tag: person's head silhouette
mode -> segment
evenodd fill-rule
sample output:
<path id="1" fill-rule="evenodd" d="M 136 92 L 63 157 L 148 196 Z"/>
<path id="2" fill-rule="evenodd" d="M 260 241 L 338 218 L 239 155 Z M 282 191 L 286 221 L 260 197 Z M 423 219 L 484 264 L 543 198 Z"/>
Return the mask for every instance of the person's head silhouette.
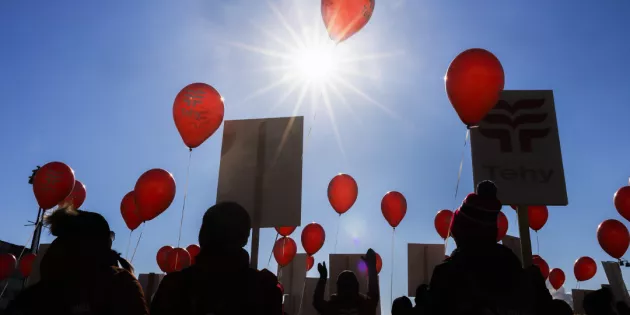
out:
<path id="1" fill-rule="evenodd" d="M 111 249 L 115 236 L 106 219 L 98 213 L 73 209 L 69 207 L 56 210 L 45 219 L 52 235 L 57 237 L 43 258 L 41 265 L 42 276 L 52 275 L 56 273 L 54 269 L 61 263 L 67 264 L 71 261 L 85 267 L 98 265 L 109 266 L 120 266 L 133 274 L 133 268 L 130 263 L 123 258 L 119 254 Z"/>
<path id="2" fill-rule="evenodd" d="M 202 251 L 210 249 L 215 252 L 233 251 L 242 249 L 247 243 L 250 235 L 251 225 L 251 221 L 249 215 L 245 209 L 237 203 L 233 202 L 221 202 L 209 208 L 204 215 L 203 220 L 198 239 Z"/>
<path id="3" fill-rule="evenodd" d="M 587 315 L 614 315 L 615 313 L 613 307 L 613 296 L 611 291 L 607 288 L 603 288 L 588 294 L 584 297 L 583 304 L 583 308 Z"/>
<path id="4" fill-rule="evenodd" d="M 349 270 L 345 270 L 338 275 L 337 282 L 337 293 L 338 297 L 342 298 L 346 298 L 354 296 L 359 294 L 359 284 L 358 280 L 356 276 L 353 272 Z"/>
<path id="5" fill-rule="evenodd" d="M 451 233 L 458 247 L 458 248 L 483 244 L 493 244 L 497 242 L 497 218 L 502 206 L 496 196 L 497 192 L 496 186 L 491 181 L 481 181 L 477 187 L 477 193 L 469 194 L 465 199 L 461 206 L 454 214 L 451 224 Z"/>
<path id="6" fill-rule="evenodd" d="M 404 296 L 396 298 L 393 302 L 391 312 L 392 315 L 409 315 L 412 313 L 413 307 L 411 301 L 408 297 Z"/>

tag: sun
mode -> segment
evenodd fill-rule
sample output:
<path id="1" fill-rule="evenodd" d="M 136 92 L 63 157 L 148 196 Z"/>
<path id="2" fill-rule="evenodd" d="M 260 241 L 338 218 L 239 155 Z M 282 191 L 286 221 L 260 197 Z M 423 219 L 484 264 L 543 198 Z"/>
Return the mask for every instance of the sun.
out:
<path id="1" fill-rule="evenodd" d="M 311 81 L 319 83 L 328 81 L 337 74 L 338 66 L 338 62 L 334 47 L 327 47 L 323 45 L 319 47 L 306 47 L 296 51 L 293 57 L 293 69 L 297 74 L 298 76 L 307 81 Z"/>

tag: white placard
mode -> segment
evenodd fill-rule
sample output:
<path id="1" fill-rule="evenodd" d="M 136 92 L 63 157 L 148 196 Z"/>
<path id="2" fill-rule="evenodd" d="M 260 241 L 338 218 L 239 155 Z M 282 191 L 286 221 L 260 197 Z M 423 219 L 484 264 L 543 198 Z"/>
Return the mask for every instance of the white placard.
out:
<path id="1" fill-rule="evenodd" d="M 414 244 L 408 243 L 408 296 L 415 297 L 416 289 L 423 284 L 429 284 L 435 267 L 443 262 L 445 258 L 445 249 L 444 244 Z"/>
<path id="2" fill-rule="evenodd" d="M 498 186 L 498 197 L 505 205 L 547 205 L 566 206 L 568 201 L 553 94 L 551 90 L 533 91 L 503 91 L 501 98 L 495 108 L 491 110 L 477 128 L 471 129 L 471 141 L 474 185 L 484 180 L 493 180 Z"/>
<path id="3" fill-rule="evenodd" d="M 303 129 L 303 117 L 288 117 L 286 118 L 275 118 L 225 121 L 217 193 L 217 201 L 234 201 L 240 203 L 251 214 L 253 227 L 301 226 L 301 220 Z M 257 209 L 258 215 L 254 215 Z"/>
<path id="4" fill-rule="evenodd" d="M 614 296 L 617 302 L 623 301 L 627 303 L 630 302 L 630 298 L 622 275 L 621 269 L 618 262 L 609 262 L 603 261 L 601 262 L 605 272 L 610 285 L 610 289 Z"/>

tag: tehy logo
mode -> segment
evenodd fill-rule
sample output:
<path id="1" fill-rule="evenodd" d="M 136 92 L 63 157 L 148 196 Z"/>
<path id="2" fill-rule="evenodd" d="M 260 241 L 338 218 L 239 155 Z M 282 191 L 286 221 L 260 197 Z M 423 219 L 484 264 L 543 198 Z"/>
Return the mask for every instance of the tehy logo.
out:
<path id="1" fill-rule="evenodd" d="M 532 142 L 537 139 L 546 137 L 550 132 L 550 128 L 537 128 L 536 124 L 544 122 L 548 117 L 547 112 L 540 112 L 541 107 L 545 104 L 545 99 L 523 99 L 515 102 L 512 106 L 505 100 L 500 100 L 496 106 L 484 119 L 484 126 L 479 128 L 480 134 L 487 138 L 496 139 L 499 141 L 500 151 L 504 153 L 514 152 L 513 135 L 517 135 L 520 151 L 526 153 L 532 152 Z M 535 110 L 539 110 L 538 114 Z"/>

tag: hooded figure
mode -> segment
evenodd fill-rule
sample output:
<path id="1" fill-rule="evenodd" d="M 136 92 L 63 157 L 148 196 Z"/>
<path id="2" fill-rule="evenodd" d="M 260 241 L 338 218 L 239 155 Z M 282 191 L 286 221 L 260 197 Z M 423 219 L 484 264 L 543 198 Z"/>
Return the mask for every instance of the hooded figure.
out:
<path id="1" fill-rule="evenodd" d="M 194 265 L 179 272 L 173 272 L 164 277 L 152 301 L 151 315 L 195 315 L 200 314 L 231 315 L 249 314 L 282 315 L 282 293 L 275 275 L 266 270 L 258 271 L 249 267 L 249 254 L 242 248 L 247 244 L 251 228 L 250 218 L 246 210 L 237 203 L 223 202 L 209 208 L 204 216 L 198 239 L 201 250 Z"/>
<path id="2" fill-rule="evenodd" d="M 133 269 L 130 264 L 111 248 L 114 235 L 104 217 L 97 213 L 67 208 L 63 208 L 53 212 L 46 220 L 52 234 L 57 237 L 51 244 L 40 264 L 40 281 L 22 292 L 8 308 L 7 314 L 111 314 L 140 315 L 149 314 L 142 289 L 136 278 L 131 273 Z M 119 269 L 118 264 L 124 267 Z"/>
<path id="3" fill-rule="evenodd" d="M 539 272 L 524 271 L 519 260 L 511 250 L 497 243 L 497 221 L 502 205 L 496 196 L 497 187 L 491 181 L 482 181 L 477 187 L 477 193 L 469 194 L 454 215 L 451 224 L 451 233 L 457 246 L 449 258 L 435 268 L 431 278 L 428 301 L 431 314 L 457 315 L 462 314 L 476 314 L 488 311 L 492 314 L 501 314 L 512 311 L 518 314 L 537 314 L 546 309 L 552 299 Z"/>
<path id="4" fill-rule="evenodd" d="M 362 259 L 366 262 L 368 273 L 368 294 L 364 295 L 359 292 L 359 283 L 355 274 L 351 271 L 347 270 L 340 273 L 337 278 L 337 294 L 332 295 L 330 301 L 323 300 L 328 276 L 328 271 L 325 263 L 318 265 L 318 270 L 320 274 L 320 278 L 315 289 L 313 301 L 314 308 L 322 315 L 374 315 L 379 302 L 379 290 L 378 277 L 376 269 L 376 253 L 370 248 Z"/>

